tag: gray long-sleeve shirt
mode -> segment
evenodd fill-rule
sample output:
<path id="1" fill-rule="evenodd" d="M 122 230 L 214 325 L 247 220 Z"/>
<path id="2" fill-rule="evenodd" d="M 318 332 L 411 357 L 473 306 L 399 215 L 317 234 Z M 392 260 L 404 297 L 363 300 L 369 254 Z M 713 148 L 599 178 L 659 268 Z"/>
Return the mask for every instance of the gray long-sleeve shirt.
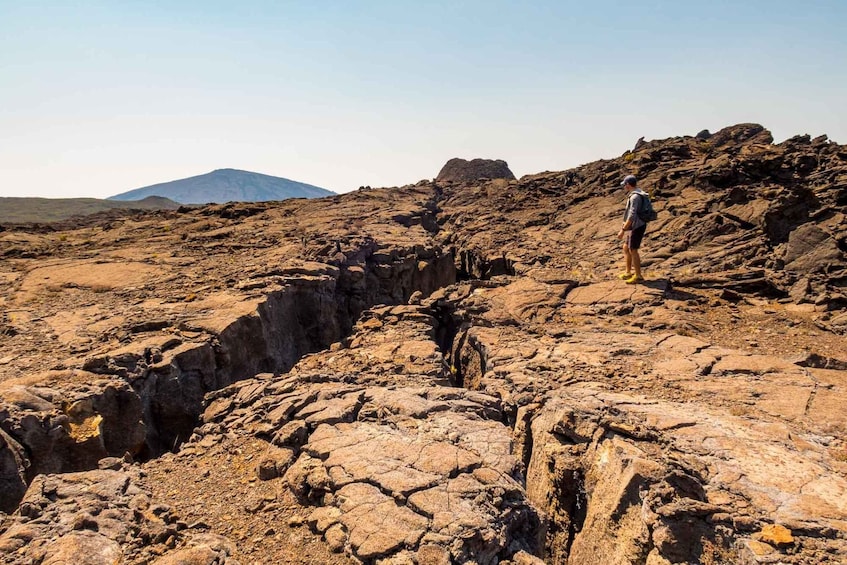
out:
<path id="1" fill-rule="evenodd" d="M 624 222 L 632 219 L 631 229 L 636 229 L 646 224 L 647 223 L 640 219 L 638 212 L 642 209 L 644 200 L 640 195 L 644 195 L 645 198 L 650 196 L 639 188 L 636 188 L 629 194 L 624 214 Z"/>

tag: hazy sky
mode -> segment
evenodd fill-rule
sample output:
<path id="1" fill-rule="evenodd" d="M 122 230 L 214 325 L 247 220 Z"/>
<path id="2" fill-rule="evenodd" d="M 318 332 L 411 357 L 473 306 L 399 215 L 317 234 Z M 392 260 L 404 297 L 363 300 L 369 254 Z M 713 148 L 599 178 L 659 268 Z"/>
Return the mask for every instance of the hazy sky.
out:
<path id="1" fill-rule="evenodd" d="M 143 186 L 231 167 L 284 177 L 342 192 L 362 186 L 396 186 L 434 177 L 449 157 L 505 159 L 516 175 L 565 169 L 594 160 L 619 156 L 641 136 L 654 139 L 718 129 L 739 122 L 761 122 L 779 142 L 795 134 L 823 135 L 847 144 L 847 0 L 577 1 L 266 1 L 76 1 L 0 0 L 0 196 L 104 197 Z"/>

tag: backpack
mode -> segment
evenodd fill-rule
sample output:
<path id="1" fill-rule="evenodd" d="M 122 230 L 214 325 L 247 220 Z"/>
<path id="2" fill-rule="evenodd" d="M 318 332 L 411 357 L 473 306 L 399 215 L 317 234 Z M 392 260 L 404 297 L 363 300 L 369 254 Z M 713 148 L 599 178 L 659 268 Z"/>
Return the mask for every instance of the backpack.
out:
<path id="1" fill-rule="evenodd" d="M 653 221 L 657 219 L 657 213 L 653 207 L 650 197 L 648 195 L 639 193 L 642 199 L 642 205 L 638 212 L 638 216 L 642 221 L 647 222 Z"/>

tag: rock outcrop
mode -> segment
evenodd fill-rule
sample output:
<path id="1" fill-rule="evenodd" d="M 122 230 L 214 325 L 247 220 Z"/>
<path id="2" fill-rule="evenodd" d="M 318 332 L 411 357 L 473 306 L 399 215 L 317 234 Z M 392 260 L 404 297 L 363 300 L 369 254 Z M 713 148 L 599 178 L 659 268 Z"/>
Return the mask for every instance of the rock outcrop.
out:
<path id="1" fill-rule="evenodd" d="M 9 563 L 60 562 L 73 552 L 95 562 L 162 563 L 553 563 L 840 563 L 847 550 L 847 419 L 842 408 L 847 396 L 847 149 L 826 139 L 799 136 L 777 145 L 761 125 L 743 124 L 708 134 L 642 143 L 619 158 L 515 180 L 439 180 L 396 189 L 369 189 L 321 200 L 212 206 L 55 227 L 11 226 L 0 234 L 0 499 L 0 550 Z M 651 224 L 642 251 L 647 282 L 632 286 L 619 281 L 620 178 L 632 172 L 652 195 L 660 218 Z"/>
<path id="2" fill-rule="evenodd" d="M 516 178 L 504 160 L 477 159 L 467 160 L 459 158 L 454 158 L 447 161 L 437 176 L 435 182 L 451 182 L 462 183 L 478 181 L 488 179 L 502 179 L 512 180 Z"/>

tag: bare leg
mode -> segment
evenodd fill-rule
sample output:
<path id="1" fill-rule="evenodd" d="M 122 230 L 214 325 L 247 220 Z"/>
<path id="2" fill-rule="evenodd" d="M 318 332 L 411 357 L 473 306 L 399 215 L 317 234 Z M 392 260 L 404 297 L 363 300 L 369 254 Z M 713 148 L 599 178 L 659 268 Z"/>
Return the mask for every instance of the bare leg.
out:
<path id="1" fill-rule="evenodd" d="M 630 249 L 628 259 L 631 259 L 632 266 L 634 267 L 635 276 L 640 279 L 642 278 L 641 271 L 641 264 L 639 252 L 637 249 Z"/>
<path id="2" fill-rule="evenodd" d="M 625 270 L 626 273 L 632 273 L 632 257 L 631 252 L 626 242 L 623 245 L 623 249 L 625 260 L 626 269 Z M 639 266 L 640 269 L 640 263 Z"/>

